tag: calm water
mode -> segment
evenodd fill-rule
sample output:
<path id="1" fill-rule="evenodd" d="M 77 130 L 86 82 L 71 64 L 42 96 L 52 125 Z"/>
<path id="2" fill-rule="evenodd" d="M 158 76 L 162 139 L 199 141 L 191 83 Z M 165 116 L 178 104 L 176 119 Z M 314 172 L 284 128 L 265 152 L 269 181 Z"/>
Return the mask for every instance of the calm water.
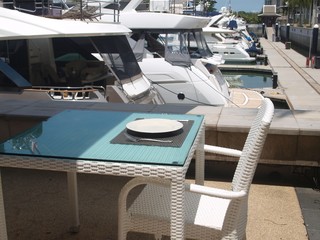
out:
<path id="1" fill-rule="evenodd" d="M 226 72 L 222 72 L 223 75 L 225 79 L 229 84 L 231 89 L 232 88 L 259 88 L 257 89 L 264 88 L 274 88 L 273 85 L 273 78 L 271 74 L 266 74 L 248 73 Z M 290 109 L 286 101 L 280 100 L 271 99 L 273 102 L 276 109 Z"/>
<path id="2" fill-rule="evenodd" d="M 255 73 L 255 74 L 231 72 L 223 72 L 223 75 L 225 79 L 230 85 L 231 88 L 273 88 L 273 80 L 272 75 L 265 74 L 261 74 L 261 75 Z"/>

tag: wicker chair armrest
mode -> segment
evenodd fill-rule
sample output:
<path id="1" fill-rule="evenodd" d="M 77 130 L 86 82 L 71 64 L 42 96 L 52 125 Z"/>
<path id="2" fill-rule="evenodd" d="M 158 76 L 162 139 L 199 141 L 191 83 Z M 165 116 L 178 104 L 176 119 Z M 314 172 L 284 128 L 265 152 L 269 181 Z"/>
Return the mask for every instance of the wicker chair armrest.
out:
<path id="1" fill-rule="evenodd" d="M 243 190 L 235 192 L 236 191 L 233 191 L 221 189 L 205 186 L 194 184 L 190 184 L 186 186 L 186 190 L 192 192 L 196 193 L 210 196 L 215 197 L 226 199 L 240 199 L 246 196 L 247 194 L 247 192 L 243 191 Z"/>
<path id="2" fill-rule="evenodd" d="M 228 199 L 242 198 L 246 196 L 248 192 L 242 191 L 236 191 L 238 192 L 228 190 L 215 188 L 196 184 L 190 184 L 186 183 L 185 186 L 186 191 L 194 192 L 200 194 L 216 197 Z M 140 185 L 149 184 L 154 184 L 163 186 L 170 187 L 170 182 L 167 180 L 160 179 L 154 178 L 150 178 L 136 177 L 129 181 L 122 189 L 120 193 L 119 200 L 119 204 L 122 203 L 126 202 L 126 198 L 130 191 L 134 188 Z"/>
<path id="3" fill-rule="evenodd" d="M 242 153 L 242 151 L 234 149 L 222 147 L 210 145 L 205 144 L 204 147 L 204 151 L 206 152 L 218 154 L 223 155 L 236 157 L 240 157 Z"/>

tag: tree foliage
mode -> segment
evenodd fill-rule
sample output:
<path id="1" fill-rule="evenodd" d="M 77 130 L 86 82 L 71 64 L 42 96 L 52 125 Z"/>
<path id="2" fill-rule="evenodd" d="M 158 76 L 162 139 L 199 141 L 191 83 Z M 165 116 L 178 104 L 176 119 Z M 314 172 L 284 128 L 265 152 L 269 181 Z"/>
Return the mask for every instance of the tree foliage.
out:
<path id="1" fill-rule="evenodd" d="M 305 9 L 310 9 L 313 3 L 313 0 L 289 0 L 287 1 L 288 7 L 288 11 L 289 17 L 290 15 L 293 20 L 293 22 L 296 22 L 296 14 L 300 15 L 299 16 L 299 25 L 302 26 L 303 22 L 309 19 L 305 19 L 306 15 L 302 13 L 307 10 Z"/>
<path id="2" fill-rule="evenodd" d="M 302 7 L 302 8 L 306 7 L 310 7 L 312 5 L 313 1 L 314 0 L 289 0 L 287 1 L 288 3 L 289 8 L 293 8 Z"/>
<path id="3" fill-rule="evenodd" d="M 243 19 L 249 24 L 256 24 L 261 23 L 261 19 L 258 16 L 259 13 L 249 12 L 240 11 L 237 13 L 238 17 L 244 18 Z"/>
<path id="4" fill-rule="evenodd" d="M 214 0 L 204 0 L 205 6 L 208 6 L 206 7 L 208 12 L 211 12 L 216 10 L 215 5 L 217 2 Z"/>

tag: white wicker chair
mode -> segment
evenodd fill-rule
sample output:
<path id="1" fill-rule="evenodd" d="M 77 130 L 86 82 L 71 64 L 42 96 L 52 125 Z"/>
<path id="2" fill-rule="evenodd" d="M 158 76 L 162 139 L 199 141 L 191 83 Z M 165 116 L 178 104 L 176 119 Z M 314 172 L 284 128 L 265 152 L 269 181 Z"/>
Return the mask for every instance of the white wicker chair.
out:
<path id="1" fill-rule="evenodd" d="M 186 211 L 185 232 L 185 237 L 193 239 L 245 239 L 246 235 L 247 213 L 248 194 L 258 161 L 262 151 L 269 127 L 273 118 L 274 108 L 272 103 L 269 99 L 265 99 L 251 127 L 242 151 L 215 146 L 205 145 L 205 151 L 213 153 L 239 157 L 239 161 L 237 165 L 231 186 L 231 190 L 225 190 L 193 184 L 186 184 L 186 192 L 185 207 Z M 154 235 L 159 238 L 163 235 L 170 235 L 170 184 L 168 187 L 168 182 L 158 179 L 138 178 L 134 178 L 127 183 L 121 191 L 119 198 L 119 240 L 126 239 L 128 231 L 149 233 Z M 129 206 L 128 194 L 132 189 L 141 184 L 146 184 L 139 194 Z"/>

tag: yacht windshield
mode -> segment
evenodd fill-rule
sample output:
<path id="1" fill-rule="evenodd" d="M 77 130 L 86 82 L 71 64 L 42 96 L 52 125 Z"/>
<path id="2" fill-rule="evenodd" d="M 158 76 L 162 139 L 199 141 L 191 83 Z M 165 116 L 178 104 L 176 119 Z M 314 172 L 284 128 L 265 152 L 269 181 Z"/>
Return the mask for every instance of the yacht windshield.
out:
<path id="1" fill-rule="evenodd" d="M 192 40 L 196 42 L 196 52 L 200 54 L 201 57 L 208 58 L 212 57 L 213 55 L 208 46 L 206 42 L 205 38 L 202 33 L 202 32 L 198 31 L 200 32 L 193 32 L 189 33 L 189 41 L 193 41 Z M 190 52 L 192 58 L 192 53 L 190 50 Z"/>
<path id="2" fill-rule="evenodd" d="M 163 41 L 165 44 L 165 60 L 172 64 L 172 65 L 183 66 L 187 67 L 191 66 L 191 62 L 190 55 L 188 49 L 187 40 L 186 36 L 183 33 L 180 32 L 176 33 L 164 34 L 160 35 L 159 41 Z"/>
<path id="3" fill-rule="evenodd" d="M 135 33 L 130 37 L 136 41 L 135 47 L 134 45 L 133 49 L 136 55 L 137 60 L 141 62 L 141 57 L 143 54 L 142 48 L 144 47 L 156 57 L 164 57 L 166 61 L 176 66 L 180 66 L 189 67 L 192 65 L 191 58 L 209 58 L 213 56 L 213 55 L 209 48 L 203 35 L 201 30 L 189 31 L 191 30 L 175 30 L 174 32 L 172 31 L 153 32 Z"/>
<path id="4" fill-rule="evenodd" d="M 99 86 L 103 86 L 106 84 L 113 84 L 115 79 L 122 84 L 133 81 L 142 77 L 142 73 L 125 35 L 121 36 L 78 37 L 68 38 L 35 38 L 24 40 L 12 40 L 0 41 L 0 58 L 1 62 L 0 71 L 0 86 L 5 85 L 9 87 L 16 86 L 20 87 L 41 86 L 70 86 L 75 87 L 82 86 L 87 84 Z M 18 73 L 22 77 L 16 77 Z M 14 76 L 13 72 L 17 72 Z"/>
<path id="5" fill-rule="evenodd" d="M 142 77 L 142 73 L 130 46 L 127 40 L 126 36 L 110 36 L 106 37 L 98 37 L 90 38 L 92 42 L 83 42 L 84 38 L 80 44 L 78 37 L 76 40 L 81 46 L 88 45 L 84 48 L 88 50 L 88 49 L 93 48 L 89 51 L 95 55 L 100 55 L 108 66 L 112 69 L 109 69 L 116 75 L 119 80 L 133 80 Z"/>

